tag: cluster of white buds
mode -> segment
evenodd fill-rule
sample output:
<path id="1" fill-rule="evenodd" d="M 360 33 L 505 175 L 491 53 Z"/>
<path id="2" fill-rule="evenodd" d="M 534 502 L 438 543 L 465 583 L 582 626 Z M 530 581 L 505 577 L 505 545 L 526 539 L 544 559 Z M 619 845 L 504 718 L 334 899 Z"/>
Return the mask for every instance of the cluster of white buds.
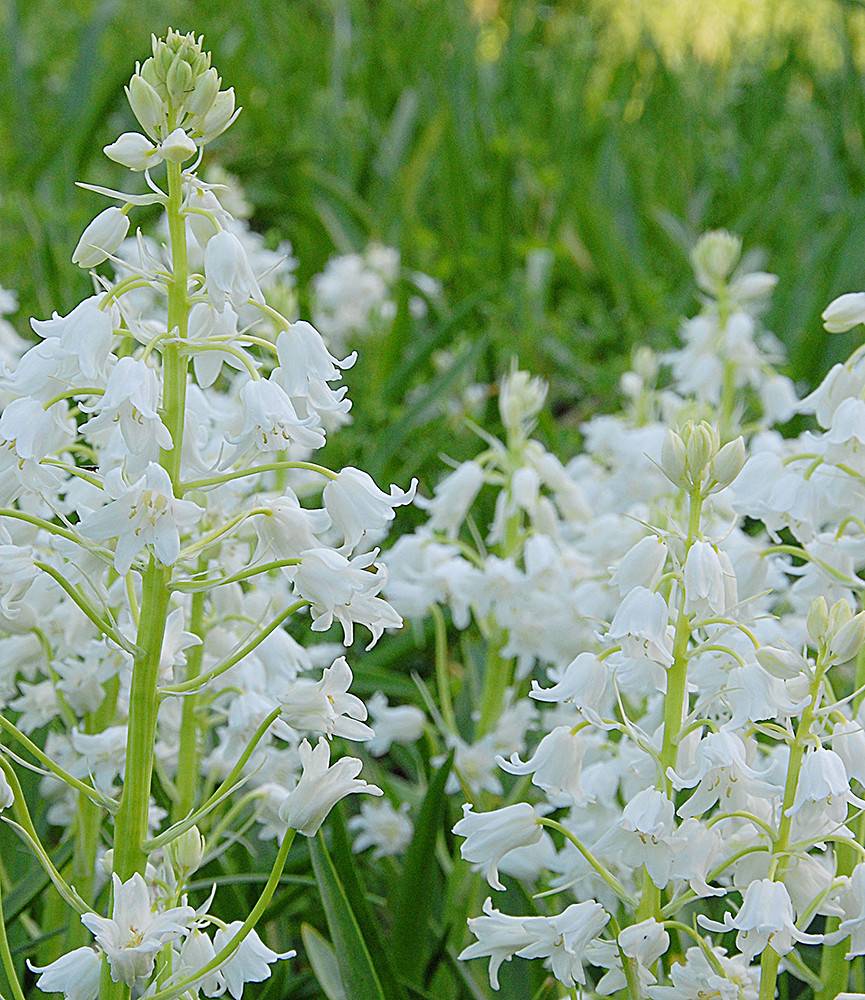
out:
<path id="1" fill-rule="evenodd" d="M 145 180 L 141 193 L 85 185 L 115 203 L 86 227 L 72 259 L 87 270 L 110 260 L 114 274 L 93 273 L 94 293 L 65 315 L 31 323 L 39 342 L 25 350 L 5 336 L 0 379 L 3 409 L 0 418 L 0 546 L 6 571 L 0 584 L 0 693 L 4 736 L 40 768 L 50 823 L 69 827 L 76 844 L 75 886 L 53 866 L 33 824 L 12 764 L 0 756 L 0 803 L 83 925 L 68 936 L 81 945 L 36 970 L 40 989 L 74 999 L 243 995 L 244 983 L 266 980 L 274 963 L 291 955 L 268 949 L 253 929 L 279 882 L 295 832 L 314 837 L 335 804 L 348 795 L 382 793 L 360 777 L 362 760 L 343 753 L 341 740 L 370 743 L 376 755 L 419 736 L 424 719 L 416 709 L 393 708 L 380 693 L 370 699 L 375 731 L 363 701 L 351 693 L 352 669 L 334 641 L 310 643 L 308 633 L 336 626 L 347 647 L 360 625 L 376 640 L 402 620 L 381 594 L 387 578 L 375 548 L 415 489 L 383 491 L 360 469 L 331 470 L 311 460 L 350 410 L 342 375 L 355 360 L 333 356 L 314 327 L 280 313 L 271 275 L 287 268 L 229 213 L 230 191 L 197 175 L 205 146 L 230 126 L 238 112 L 199 38 L 170 31 L 130 80 L 126 95 L 143 132 L 125 132 L 104 152 Z M 224 853 L 256 821 L 262 837 L 278 842 L 273 870 L 254 908 L 225 923 L 212 897 L 193 908 L 187 886 L 199 867 Z M 392 854 L 404 849 L 412 825 L 401 811 L 365 810 L 358 844 Z M 160 235 L 127 240 L 132 212 L 140 205 L 161 205 L 165 217 Z"/>
<path id="2" fill-rule="evenodd" d="M 756 317 L 776 279 L 740 265 L 741 244 L 726 232 L 702 237 L 692 256 L 704 310 L 684 326 L 683 346 L 666 357 L 673 383 L 658 389 L 664 366 L 644 347 L 622 383 L 627 407 L 620 415 L 595 417 L 584 426 L 585 451 L 564 466 L 529 436 L 541 391 L 514 417 L 510 401 L 528 398 L 529 375 L 508 376 L 501 390 L 506 437 L 445 476 L 425 506 L 429 521 L 389 551 L 387 595 L 407 617 L 432 616 L 436 624 L 441 742 L 454 749 L 453 794 L 471 799 L 455 828 L 462 857 L 497 893 L 518 881 L 535 906 L 510 915 L 488 901 L 468 925 L 473 937 L 462 958 L 488 958 L 491 987 L 499 989 L 502 964 L 514 958 L 541 961 L 564 990 L 665 1000 L 774 998 L 782 975 L 799 978 L 822 999 L 847 990 L 850 959 L 865 954 L 864 769 L 865 613 L 860 608 L 865 550 L 862 519 L 865 366 L 861 349 L 800 404 L 790 382 L 771 368 L 778 346 L 758 328 Z M 770 427 L 797 412 L 815 413 L 822 430 L 787 439 Z M 836 329 L 865 320 L 864 299 L 845 298 L 826 315 Z M 493 520 L 484 536 L 476 497 L 490 487 L 496 491 Z M 462 637 L 458 649 L 448 649 L 445 611 Z"/>

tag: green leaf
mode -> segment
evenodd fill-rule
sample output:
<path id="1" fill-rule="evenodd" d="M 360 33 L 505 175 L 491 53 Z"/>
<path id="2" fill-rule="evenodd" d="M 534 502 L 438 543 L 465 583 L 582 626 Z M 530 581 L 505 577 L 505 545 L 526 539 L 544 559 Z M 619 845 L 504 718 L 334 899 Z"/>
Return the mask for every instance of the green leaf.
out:
<path id="1" fill-rule="evenodd" d="M 354 913 L 350 906 L 342 883 L 337 874 L 321 833 L 309 841 L 310 855 L 327 921 L 337 958 L 341 979 L 353 1000 L 386 1000 L 380 980 L 371 960 L 370 954 Z"/>
<path id="2" fill-rule="evenodd" d="M 301 927 L 301 936 L 306 956 L 327 1000 L 348 1000 L 340 975 L 339 964 L 333 946 L 320 932 L 306 922 Z"/>
<path id="3" fill-rule="evenodd" d="M 406 853 L 394 907 L 394 926 L 395 930 L 392 952 L 394 964 L 409 978 L 414 979 L 420 975 L 428 955 L 429 942 L 435 939 L 429 927 L 432 902 L 435 894 L 431 883 L 438 870 L 435 854 L 436 841 L 444 820 L 446 804 L 445 787 L 453 762 L 453 750 L 434 774 L 430 783 L 418 816 L 412 840 Z"/>

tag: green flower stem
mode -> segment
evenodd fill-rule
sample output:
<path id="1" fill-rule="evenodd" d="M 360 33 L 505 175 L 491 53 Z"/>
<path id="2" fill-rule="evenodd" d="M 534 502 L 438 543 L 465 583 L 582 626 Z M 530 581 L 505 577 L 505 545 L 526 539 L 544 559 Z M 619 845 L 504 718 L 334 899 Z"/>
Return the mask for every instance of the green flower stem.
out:
<path id="1" fill-rule="evenodd" d="M 259 465 L 249 468 L 225 473 L 205 478 L 182 483 L 180 487 L 180 493 L 221 485 L 242 478 L 272 471 L 291 470 L 302 470 L 314 472 L 332 480 L 337 479 L 337 474 L 331 470 L 317 464 L 303 461 L 279 461 Z"/>
<path id="2" fill-rule="evenodd" d="M 142 598 L 137 638 L 139 652 L 134 661 L 127 727 L 127 754 L 122 794 L 114 832 L 114 870 L 124 882 L 137 872 L 144 873 L 147 857 L 143 846 L 147 837 L 157 715 L 159 666 L 170 599 L 171 570 L 161 565 L 152 556 L 142 578 Z M 168 162 L 167 167 L 168 197 L 166 206 L 172 263 L 171 276 L 168 286 L 167 327 L 170 338 L 162 347 L 163 385 L 162 418 L 171 435 L 173 447 L 160 453 L 160 462 L 170 477 L 175 495 L 180 495 L 188 358 L 175 340 L 187 337 L 189 312 L 186 225 L 182 212 L 183 186 L 180 164 Z M 126 991 L 122 984 L 106 983 L 104 975 L 101 996 L 107 1000 L 120 1000 Z M 174 127 L 173 115 L 169 115 L 169 126 Z"/>
<path id="3" fill-rule="evenodd" d="M 268 880 L 258 900 L 235 935 L 208 963 L 192 975 L 176 983 L 166 986 L 150 996 L 149 1000 L 174 1000 L 210 973 L 218 969 L 227 962 L 254 928 L 266 910 L 280 881 L 290 848 L 294 839 L 295 831 L 288 830 L 280 846 Z"/>
<path id="4" fill-rule="evenodd" d="M 159 689 L 160 698 L 170 695 L 184 695 L 201 690 L 212 680 L 228 670 L 239 662 L 253 650 L 294 613 L 302 607 L 307 606 L 309 602 L 304 600 L 300 600 L 290 605 L 233 654 L 219 663 L 206 673 L 178 684 L 166 686 Z"/>
<path id="5" fill-rule="evenodd" d="M 198 694 L 192 691 L 183 701 L 181 712 L 181 722 L 178 753 L 178 766 L 175 784 L 177 794 L 172 806 L 172 816 L 175 822 L 187 815 L 194 805 L 199 775 L 199 749 Z M 188 650 L 186 666 L 186 680 L 196 680 L 201 672 L 204 650 L 204 617 L 206 590 L 194 592 L 191 602 L 189 631 L 200 639 L 200 643 Z M 199 572 L 206 572 L 207 560 L 202 556 L 199 562 Z"/>
<path id="6" fill-rule="evenodd" d="M 433 619 L 435 638 L 435 668 L 439 699 L 443 720 L 451 733 L 456 735 L 458 731 L 454 711 L 448 672 L 448 651 L 446 625 L 441 608 L 436 604 L 432 604 L 431 611 Z"/>
<path id="7" fill-rule="evenodd" d="M 281 707 L 277 707 L 270 712 L 260 724 L 230 772 L 199 809 L 177 822 L 162 833 L 145 844 L 147 851 L 154 851 L 164 846 L 189 829 L 221 803 L 240 783 L 243 769 L 262 739 L 282 712 Z"/>
<path id="8" fill-rule="evenodd" d="M 667 771 L 676 766 L 680 738 L 687 701 L 688 648 L 692 630 L 691 620 L 685 610 L 686 590 L 681 585 L 679 604 L 673 644 L 673 662 L 667 672 L 667 687 L 664 703 L 663 737 L 660 755 L 661 777 L 661 787 L 669 798 L 673 798 L 674 790 Z M 660 892 L 645 871 L 640 904 L 637 914 L 638 921 L 653 916 L 657 919 L 660 913 Z M 701 493 L 695 489 L 690 493 L 688 525 L 684 560 L 699 534 L 703 499 Z"/>
<path id="9" fill-rule="evenodd" d="M 11 994 L 14 1000 L 26 1000 L 24 993 L 18 980 L 16 969 L 6 934 L 5 919 L 2 909 L 2 892 L 0 892 L 0 958 L 7 981 L 11 990 Z"/>
<path id="10" fill-rule="evenodd" d="M 540 817 L 537 821 L 539 825 L 555 830 L 564 836 L 578 851 L 590 866 L 625 904 L 628 908 L 634 908 L 636 902 L 621 883 L 570 830 L 558 821 L 545 817 Z"/>
<path id="11" fill-rule="evenodd" d="M 792 821 L 789 811 L 794 803 L 805 750 L 822 692 L 823 677 L 827 668 L 825 649 L 818 652 L 816 671 L 810 689 L 810 699 L 801 716 L 794 741 L 791 745 L 779 825 L 773 846 L 773 854 L 768 873 L 770 879 L 778 880 L 783 876 L 787 863 Z M 768 944 L 762 955 L 759 1000 L 774 1000 L 780 957 Z"/>
<path id="12" fill-rule="evenodd" d="M 178 581 L 172 584 L 172 590 L 179 592 L 195 594 L 233 583 L 241 582 L 258 575 L 278 569 L 289 567 L 295 567 L 301 564 L 301 558 L 288 558 L 262 563 L 226 577 L 206 579 L 192 579 Z"/>

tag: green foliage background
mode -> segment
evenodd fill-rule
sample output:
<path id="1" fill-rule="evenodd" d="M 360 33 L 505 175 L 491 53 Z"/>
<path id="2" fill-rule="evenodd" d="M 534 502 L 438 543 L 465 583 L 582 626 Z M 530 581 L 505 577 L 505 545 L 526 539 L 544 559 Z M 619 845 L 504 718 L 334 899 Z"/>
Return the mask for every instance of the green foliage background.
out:
<path id="1" fill-rule="evenodd" d="M 68 261 L 80 231 L 103 204 L 73 182 L 120 183 L 123 173 L 101 155 L 101 147 L 133 124 L 122 93 L 135 59 L 147 57 L 150 34 L 168 27 L 203 32 L 225 82 L 234 86 L 245 112 L 216 147 L 222 164 L 240 178 L 255 209 L 253 225 L 274 241 L 290 238 L 298 258 L 302 306 L 307 281 L 333 253 L 362 248 L 373 237 L 401 248 L 405 266 L 431 273 L 443 283 L 445 304 L 421 327 L 402 311 L 388 338 L 367 348 L 360 377 L 350 378 L 356 418 L 329 460 L 350 461 L 388 482 L 419 474 L 426 489 L 441 472 L 438 454 L 474 448 L 435 417 L 437 400 L 450 386 L 429 364 L 433 350 L 451 347 L 481 381 L 493 381 L 514 356 L 553 385 L 542 433 L 566 460 L 576 447 L 579 422 L 587 413 L 616 407 L 616 382 L 635 344 L 670 345 L 681 317 L 696 306 L 686 253 L 701 230 L 722 225 L 741 234 L 781 279 L 767 325 L 788 345 L 790 375 L 809 383 L 850 350 L 853 337 L 826 337 L 818 315 L 833 295 L 865 287 L 865 88 L 859 68 L 865 11 L 856 3 L 797 1 L 819 18 L 823 50 L 813 44 L 814 24 L 784 17 L 783 0 L 765 32 L 731 37 L 707 58 L 705 26 L 673 44 L 641 21 L 636 0 L 236 0 L 232 4 L 149 0 L 0 0 L 0 283 L 21 295 L 17 324 L 72 307 L 87 291 L 87 277 Z M 417 696 L 404 664 L 414 640 L 405 635 L 384 644 L 358 671 L 359 694 L 382 687 L 395 697 Z M 309 917 L 335 941 L 351 939 L 353 927 L 326 926 L 304 856 L 273 913 L 293 928 Z M 2 861 L 17 894 L 6 903 L 13 917 L 45 883 L 16 840 L 3 837 Z M 346 845 L 336 836 L 332 898 L 346 891 L 357 914 L 367 903 Z M 308 970 L 296 976 L 285 969 L 257 996 L 319 996 Z M 416 885 L 373 886 L 379 913 L 412 906 Z M 415 929 L 425 943 L 446 932 L 435 915 Z M 513 996 L 530 996 L 539 985 L 512 971 Z M 735 0 L 692 0 L 694 12 L 730 7 Z M 442 825 L 439 800 L 430 800 L 428 837 Z M 219 877 L 242 879 L 243 857 Z M 631 26 L 628 45 L 612 29 L 623 20 Z M 331 870 L 328 856 L 318 854 L 319 882 Z M 453 995 L 485 995 L 468 980 Z M 420 846 L 410 876 L 425 870 Z M 408 955 L 417 941 L 396 942 Z"/>

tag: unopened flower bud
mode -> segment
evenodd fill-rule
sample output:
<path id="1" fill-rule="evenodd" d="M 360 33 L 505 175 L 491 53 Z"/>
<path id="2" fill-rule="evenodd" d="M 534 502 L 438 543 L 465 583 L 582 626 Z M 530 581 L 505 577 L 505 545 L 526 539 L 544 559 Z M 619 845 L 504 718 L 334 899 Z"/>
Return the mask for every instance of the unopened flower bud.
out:
<path id="1" fill-rule="evenodd" d="M 144 130 L 152 138 L 157 138 L 165 117 L 165 108 L 163 100 L 155 89 L 139 74 L 134 74 L 126 90 L 127 99 L 134 114 Z"/>
<path id="2" fill-rule="evenodd" d="M 865 292 L 843 294 L 834 300 L 822 313 L 822 317 L 826 331 L 832 333 L 843 333 L 860 324 L 865 323 Z"/>
<path id="3" fill-rule="evenodd" d="M 208 113 L 214 102 L 219 91 L 220 79 L 215 68 L 211 68 L 197 78 L 193 91 L 186 100 L 186 108 L 192 114 L 203 118 Z"/>
<path id="4" fill-rule="evenodd" d="M 714 292 L 729 276 L 739 259 L 741 252 L 741 240 L 736 236 L 724 230 L 707 232 L 698 241 L 691 254 L 691 260 L 698 284 L 706 291 Z"/>
<path id="5" fill-rule="evenodd" d="M 159 150 L 160 154 L 165 160 L 176 163 L 181 163 L 187 160 L 195 154 L 197 148 L 194 141 L 190 138 L 183 128 L 176 128 L 160 145 Z"/>
<path id="6" fill-rule="evenodd" d="M 547 385 L 542 379 L 530 376 L 526 371 L 514 370 L 503 378 L 500 385 L 499 406 L 500 414 L 505 427 L 510 430 L 521 429 L 525 430 L 530 427 L 543 405 L 547 392 Z"/>
<path id="7" fill-rule="evenodd" d="M 651 348 L 644 346 L 640 346 L 634 351 L 632 363 L 632 368 L 641 378 L 645 382 L 652 383 L 658 375 L 658 361 L 657 356 Z"/>
<path id="8" fill-rule="evenodd" d="M 72 262 L 85 269 L 97 266 L 115 252 L 125 238 L 129 228 L 129 219 L 120 208 L 111 207 L 98 214 L 85 229 L 72 256 Z"/>
<path id="9" fill-rule="evenodd" d="M 235 112 L 235 96 L 233 87 L 217 94 L 209 110 L 204 117 L 201 127 L 201 134 L 208 140 L 215 138 L 229 125 Z"/>
<path id="10" fill-rule="evenodd" d="M 193 826 L 170 843 L 168 850 L 171 861 L 175 867 L 188 873 L 196 871 L 201 864 L 204 855 L 205 841 L 197 826 Z"/>
<path id="11" fill-rule="evenodd" d="M 193 72 L 191 66 L 184 58 L 182 53 L 178 52 L 171 64 L 166 77 L 166 86 L 169 98 L 176 105 L 182 104 L 185 98 L 193 89 Z"/>
<path id="12" fill-rule="evenodd" d="M 860 612 L 844 624 L 834 633 L 829 641 L 829 649 L 830 663 L 843 663 L 855 658 L 865 641 L 865 612 Z"/>
<path id="13" fill-rule="evenodd" d="M 785 680 L 796 678 L 807 670 L 807 661 L 800 655 L 789 649 L 768 645 L 762 645 L 756 652 L 756 658 L 761 667 L 772 676 Z"/>
<path id="14" fill-rule="evenodd" d="M 686 458 L 686 452 L 685 445 L 680 435 L 672 430 L 668 429 L 662 445 L 661 456 L 661 467 L 664 473 L 673 484 L 681 488 L 687 488 L 687 482 L 685 478 Z"/>
<path id="15" fill-rule="evenodd" d="M 704 420 L 698 424 L 692 425 L 686 440 L 686 461 L 691 483 L 695 487 L 699 485 L 702 480 L 706 467 L 715 457 L 719 444 L 717 431 Z"/>
<path id="16" fill-rule="evenodd" d="M 827 632 L 834 635 L 841 628 L 849 622 L 853 616 L 853 612 L 849 604 L 846 600 L 842 599 L 833 604 L 829 611 L 828 627 Z"/>
<path id="17" fill-rule="evenodd" d="M 807 615 L 806 624 L 808 634 L 815 648 L 825 639 L 829 624 L 829 610 L 825 597 L 820 596 L 812 601 Z"/>
<path id="18" fill-rule="evenodd" d="M 108 158 L 134 171 L 142 171 L 159 163 L 161 158 L 157 151 L 156 146 L 144 135 L 134 132 L 127 132 L 120 135 L 116 141 L 104 147 L 103 151 Z"/>
<path id="19" fill-rule="evenodd" d="M 719 489 L 730 485 L 736 478 L 743 468 L 746 458 L 746 452 L 744 440 L 741 436 L 724 445 L 717 453 L 712 463 L 713 476 Z"/>

